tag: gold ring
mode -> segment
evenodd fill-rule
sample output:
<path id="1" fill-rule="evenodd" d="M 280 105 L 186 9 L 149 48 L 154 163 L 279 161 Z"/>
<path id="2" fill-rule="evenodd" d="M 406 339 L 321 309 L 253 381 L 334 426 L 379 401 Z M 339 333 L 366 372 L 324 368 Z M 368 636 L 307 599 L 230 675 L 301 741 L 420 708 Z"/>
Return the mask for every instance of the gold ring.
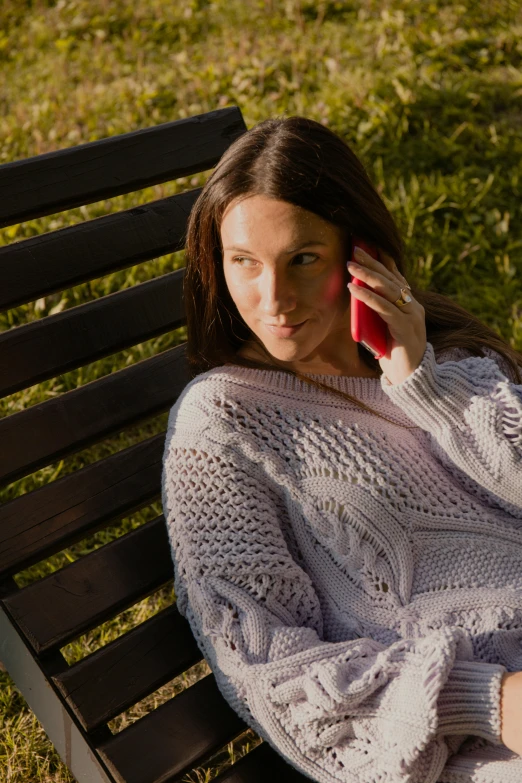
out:
<path id="1" fill-rule="evenodd" d="M 401 288 L 401 295 L 394 303 L 397 307 L 402 307 L 406 304 L 412 301 L 412 297 L 408 294 L 408 290 L 411 290 L 411 286 L 407 285 Z"/>

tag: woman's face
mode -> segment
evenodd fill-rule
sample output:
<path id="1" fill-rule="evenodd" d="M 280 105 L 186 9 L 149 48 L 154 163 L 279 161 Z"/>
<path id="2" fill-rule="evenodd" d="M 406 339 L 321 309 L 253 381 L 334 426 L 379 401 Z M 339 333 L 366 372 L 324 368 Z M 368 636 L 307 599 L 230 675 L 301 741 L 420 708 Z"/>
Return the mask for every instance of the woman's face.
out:
<path id="1" fill-rule="evenodd" d="M 221 225 L 221 236 L 225 278 L 231 297 L 244 321 L 272 357 L 304 372 L 324 374 L 353 374 L 361 365 L 350 327 L 350 295 L 346 285 L 350 278 L 346 268 L 347 259 L 343 245 L 341 229 L 310 212 L 287 202 L 260 196 L 251 196 L 239 202 L 232 202 L 225 212 Z M 274 332 L 270 327 L 302 325 L 295 333 Z"/>

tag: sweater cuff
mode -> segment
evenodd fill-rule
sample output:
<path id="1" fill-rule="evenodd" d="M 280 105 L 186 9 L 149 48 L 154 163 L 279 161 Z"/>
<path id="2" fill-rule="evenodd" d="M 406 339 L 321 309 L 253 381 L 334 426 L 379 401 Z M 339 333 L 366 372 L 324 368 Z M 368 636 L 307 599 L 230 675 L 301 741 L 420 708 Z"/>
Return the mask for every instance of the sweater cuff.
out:
<path id="1" fill-rule="evenodd" d="M 502 676 L 508 671 L 503 665 L 478 662 L 456 661 L 444 686 L 441 690 L 438 699 L 438 733 L 442 735 L 463 734 L 480 736 L 497 745 L 501 745 L 501 714 L 500 705 Z"/>
<path id="2" fill-rule="evenodd" d="M 447 428 L 461 427 L 462 423 L 463 411 L 469 404 L 469 399 L 478 392 L 463 367 L 459 367 L 459 363 L 454 361 L 437 364 L 433 345 L 428 341 L 420 364 L 409 377 L 399 384 L 392 385 L 385 376 L 381 376 L 381 387 L 393 403 L 407 412 L 409 417 L 424 430 L 434 432 Z"/>

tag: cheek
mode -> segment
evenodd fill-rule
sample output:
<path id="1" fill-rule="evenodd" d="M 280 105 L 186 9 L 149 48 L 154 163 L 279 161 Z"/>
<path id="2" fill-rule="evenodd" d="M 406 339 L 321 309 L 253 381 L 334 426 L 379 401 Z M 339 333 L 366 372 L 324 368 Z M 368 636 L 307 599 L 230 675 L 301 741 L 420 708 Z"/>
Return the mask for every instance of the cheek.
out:
<path id="1" fill-rule="evenodd" d="M 322 299 L 325 304 L 332 306 L 343 296 L 345 285 L 343 271 L 341 267 L 335 269 L 326 282 L 322 292 Z"/>
<path id="2" fill-rule="evenodd" d="M 252 288 L 244 284 L 237 283 L 237 281 L 232 283 L 229 288 L 232 297 L 238 307 L 248 308 L 248 307 L 252 306 L 254 298 L 254 293 Z"/>
<path id="3" fill-rule="evenodd" d="M 245 299 L 245 292 L 240 284 L 234 279 L 234 275 L 231 275 L 225 267 L 224 275 L 226 284 L 230 295 L 236 306 L 241 306 Z"/>

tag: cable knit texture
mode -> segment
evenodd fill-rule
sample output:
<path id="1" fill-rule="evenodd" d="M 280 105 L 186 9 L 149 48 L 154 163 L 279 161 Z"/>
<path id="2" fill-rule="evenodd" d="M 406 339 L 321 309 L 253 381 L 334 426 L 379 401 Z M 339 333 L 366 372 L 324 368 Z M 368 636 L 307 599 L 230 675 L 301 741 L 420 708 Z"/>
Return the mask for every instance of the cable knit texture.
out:
<path id="1" fill-rule="evenodd" d="M 174 584 L 178 609 L 188 621 L 224 698 L 252 729 L 297 769 L 318 783 L 522 783 L 522 759 L 501 744 L 500 687 L 503 673 L 522 670 L 522 387 L 511 382 L 503 358 L 487 348 L 482 358 L 458 348 L 437 357 L 429 341 L 420 366 L 402 384 L 390 385 L 385 377 L 312 376 L 359 398 L 392 422 L 281 372 L 224 365 L 192 379 L 170 411 L 163 461 L 162 500 L 174 565 Z"/>

